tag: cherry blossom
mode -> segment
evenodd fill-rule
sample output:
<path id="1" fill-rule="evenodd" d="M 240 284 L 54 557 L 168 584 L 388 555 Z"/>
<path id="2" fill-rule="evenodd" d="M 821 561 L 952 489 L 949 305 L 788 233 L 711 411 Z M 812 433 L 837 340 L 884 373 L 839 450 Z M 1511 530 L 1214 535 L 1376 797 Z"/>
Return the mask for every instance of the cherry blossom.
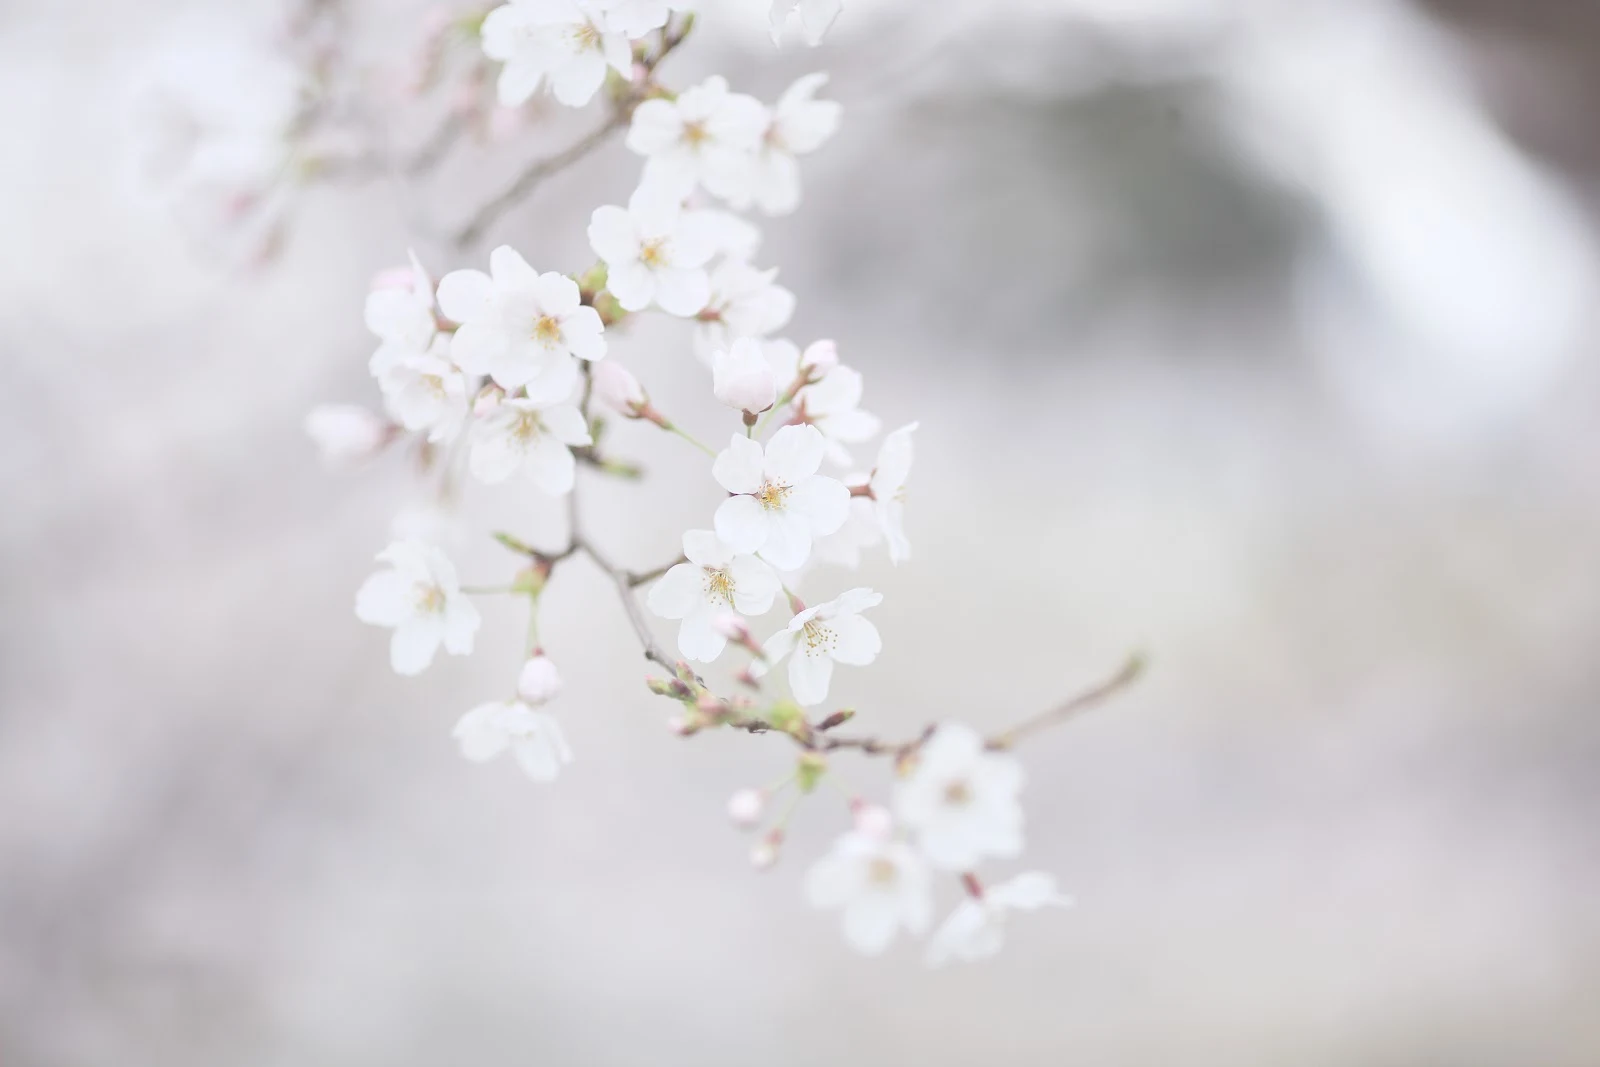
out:
<path id="1" fill-rule="evenodd" d="M 882 648 L 882 640 L 875 626 L 859 613 L 882 603 L 882 596 L 869 588 L 855 588 L 832 600 L 807 609 L 793 616 L 787 627 L 771 636 L 762 646 L 767 659 L 756 668 L 763 674 L 793 652 L 788 671 L 790 690 L 795 701 L 803 706 L 813 706 L 826 700 L 836 662 L 860 667 L 872 663 Z"/>
<path id="2" fill-rule="evenodd" d="M 702 230 L 711 243 L 714 256 L 720 256 L 733 261 L 748 262 L 755 257 L 760 248 L 762 233 L 760 227 L 734 212 L 711 208 L 700 208 L 693 212 Z"/>
<path id="3" fill-rule="evenodd" d="M 813 538 L 835 532 L 847 518 L 849 490 L 838 480 L 817 474 L 827 445 L 818 429 L 810 426 L 787 426 L 779 429 L 765 446 L 735 433 L 728 448 L 716 455 L 712 473 L 720 485 L 733 495 L 718 507 L 713 521 L 718 535 L 738 552 L 757 552 L 779 570 L 792 570 L 803 565 L 810 553 Z"/>
<path id="4" fill-rule="evenodd" d="M 628 418 L 639 418 L 648 404 L 648 397 L 637 377 L 615 360 L 609 359 L 594 366 L 593 379 L 595 396 L 610 408 Z"/>
<path id="5" fill-rule="evenodd" d="M 778 269 L 760 270 L 741 260 L 728 258 L 722 261 L 709 273 L 710 294 L 706 305 L 697 318 L 694 339 L 696 355 L 709 363 L 715 353 L 728 348 L 736 339 L 765 337 L 787 326 L 795 310 L 795 297 L 791 291 L 774 283 Z"/>
<path id="6" fill-rule="evenodd" d="M 588 103 L 603 85 L 608 67 L 627 77 L 631 72 L 632 54 L 626 33 L 607 28 L 604 14 L 595 0 L 514 0 L 489 12 L 481 28 L 483 51 L 489 58 L 504 62 L 497 85 L 499 103 L 510 108 L 523 104 L 546 83 L 560 103 L 577 108 Z"/>
<path id="7" fill-rule="evenodd" d="M 452 656 L 470 654 L 481 619 L 477 610 L 461 591 L 454 567 L 440 550 L 417 541 L 401 541 L 391 544 L 376 558 L 389 567 L 370 576 L 357 593 L 356 614 L 364 623 L 393 628 L 390 665 L 401 675 L 416 675 L 431 665 L 441 643 Z"/>
<path id="8" fill-rule="evenodd" d="M 877 417 L 858 408 L 865 388 L 860 372 L 838 363 L 836 349 L 832 341 L 819 341 L 808 347 L 802 355 L 789 341 L 769 344 L 765 350 L 781 382 L 796 382 L 803 372 L 811 382 L 796 391 L 793 400 L 796 420 L 816 427 L 826 440 L 829 460 L 843 467 L 853 461 L 846 445 L 864 442 L 877 434 L 882 424 Z"/>
<path id="9" fill-rule="evenodd" d="M 699 185 L 715 196 L 730 200 L 748 199 L 757 149 L 768 124 L 766 108 L 752 96 L 730 92 L 725 78 L 714 76 L 678 95 L 676 99 L 656 98 L 644 101 L 634 111 L 626 143 L 631 150 L 647 158 L 643 181 L 682 199 Z"/>
<path id="10" fill-rule="evenodd" d="M 677 646 L 685 657 L 702 662 L 716 661 L 729 641 L 719 620 L 730 610 L 749 615 L 766 614 L 782 585 L 770 566 L 750 554 L 736 552 L 710 531 L 692 529 L 683 535 L 684 554 L 688 562 L 676 564 L 653 586 L 646 601 L 652 612 L 665 619 L 681 619 Z"/>
<path id="11" fill-rule="evenodd" d="M 901 841 L 852 831 L 838 838 L 829 853 L 816 861 L 807 872 L 804 889 L 811 906 L 822 909 L 842 909 L 844 938 L 853 949 L 867 955 L 882 954 L 900 929 L 919 936 L 931 924 L 933 904 L 930 874 L 919 853 Z"/>
<path id="12" fill-rule="evenodd" d="M 985 857 L 1012 858 L 1023 848 L 1023 815 L 1018 796 L 1026 778 L 1019 762 L 1011 755 L 987 751 L 982 734 L 960 723 L 945 723 L 921 746 L 912 773 L 895 784 L 894 808 L 901 823 L 916 834 L 918 846 L 935 866 L 958 871 L 967 871 Z"/>
<path id="13" fill-rule="evenodd" d="M 355 468 L 376 454 L 388 439 L 391 428 L 389 422 L 367 408 L 346 404 L 325 404 L 313 408 L 304 419 L 304 430 L 316 445 L 324 461 L 330 468 L 344 470 Z"/>
<path id="14" fill-rule="evenodd" d="M 595 210 L 587 232 L 592 247 L 608 267 L 607 287 L 625 310 L 640 311 L 654 302 L 671 314 L 691 317 L 705 307 L 711 293 L 706 267 L 715 252 L 714 235 L 699 212 L 684 212 L 675 199 L 652 187 L 641 187 L 631 196 L 627 210 L 609 205 Z"/>
<path id="15" fill-rule="evenodd" d="M 448 358 L 449 341 L 443 335 L 435 337 L 428 351 L 404 355 L 392 346 L 383 348 L 373 357 L 372 368 L 384 396 L 387 410 L 406 430 L 426 433 L 431 442 L 451 441 L 459 432 L 468 416 L 467 382 L 463 374 Z"/>
<path id="16" fill-rule="evenodd" d="M 465 714 L 454 727 L 453 734 L 464 757 L 474 762 L 488 762 L 509 749 L 529 779 L 542 783 L 554 781 L 559 775 L 562 766 L 573 761 L 573 756 L 557 719 L 549 713 L 536 711 L 523 701 L 491 702 L 480 705 Z"/>
<path id="17" fill-rule="evenodd" d="M 434 288 L 431 280 L 413 256 L 410 267 L 387 271 L 376 279 L 364 305 L 364 320 L 368 329 L 380 339 L 381 345 L 372 357 L 371 368 L 376 375 L 380 367 L 429 350 L 437 331 L 434 309 Z"/>
<path id="18" fill-rule="evenodd" d="M 573 489 L 576 463 L 570 447 L 593 444 L 588 425 L 578 408 L 570 404 L 545 404 L 527 399 L 507 399 L 491 414 L 474 424 L 469 466 L 474 476 L 487 483 L 500 483 L 521 470 L 540 488 L 551 495 L 564 495 Z"/>
<path id="19" fill-rule="evenodd" d="M 868 483 L 873 499 L 875 516 L 886 540 L 891 561 L 897 564 L 910 558 L 910 546 L 903 529 L 905 488 L 914 458 L 912 434 L 920 425 L 914 422 L 889 433 L 881 444 L 877 465 Z"/>
<path id="20" fill-rule="evenodd" d="M 736 410 L 752 413 L 765 412 L 776 402 L 779 387 L 777 378 L 759 343 L 747 337 L 734 342 L 730 349 L 717 353 L 713 359 L 713 392 L 718 400 Z"/>
<path id="21" fill-rule="evenodd" d="M 576 382 L 576 370 L 571 357 L 598 361 L 606 352 L 603 324 L 594 308 L 582 305 L 578 284 L 562 273 L 537 273 L 516 251 L 504 245 L 490 253 L 490 275 L 476 270 L 455 270 L 441 280 L 438 292 L 441 311 L 459 325 L 449 348 L 453 359 L 468 374 L 487 374 L 506 390 L 526 387 L 529 397 L 542 400 L 566 399 Z"/>
<path id="22" fill-rule="evenodd" d="M 799 79 L 783 94 L 772 110 L 768 126 L 751 161 L 745 195 L 732 199 L 732 206 L 742 209 L 752 202 L 769 216 L 790 214 L 800 205 L 801 191 L 798 157 L 819 149 L 838 129 L 842 108 L 836 101 L 816 101 L 815 94 L 828 80 L 827 74 L 815 73 Z"/>
<path id="23" fill-rule="evenodd" d="M 873 501 L 864 496 L 852 496 L 846 521 L 836 532 L 816 540 L 813 550 L 813 560 L 853 570 L 859 567 L 863 549 L 877 544 L 884 539 Z M 866 485 L 866 475 L 859 477 L 859 484 Z M 846 485 L 856 484 L 853 479 L 846 479 Z"/>
<path id="24" fill-rule="evenodd" d="M 536 651 L 524 664 L 519 674 L 517 689 L 519 698 L 528 705 L 537 706 L 549 702 L 557 696 L 563 687 L 563 681 L 554 663 L 544 653 Z"/>
<path id="25" fill-rule="evenodd" d="M 775 43 L 779 42 L 787 29 L 795 28 L 807 43 L 813 47 L 819 44 L 843 9 L 843 0 L 772 0 L 769 16 L 772 37 Z"/>
<path id="26" fill-rule="evenodd" d="M 1054 877 L 1042 872 L 1025 872 L 1003 883 L 983 888 L 981 897 L 964 899 L 936 930 L 929 940 L 924 959 L 929 966 L 940 966 L 952 959 L 974 961 L 994 955 L 1003 946 L 1006 921 L 1009 912 L 1016 910 L 1035 910 L 1048 906 L 1066 907 L 1072 904 L 1071 899 L 1059 893 Z"/>
<path id="27" fill-rule="evenodd" d="M 672 12 L 689 10 L 693 5 L 692 0 L 595 0 L 597 8 L 604 13 L 607 29 L 624 33 L 631 38 L 638 39 L 655 30 L 665 26 Z"/>

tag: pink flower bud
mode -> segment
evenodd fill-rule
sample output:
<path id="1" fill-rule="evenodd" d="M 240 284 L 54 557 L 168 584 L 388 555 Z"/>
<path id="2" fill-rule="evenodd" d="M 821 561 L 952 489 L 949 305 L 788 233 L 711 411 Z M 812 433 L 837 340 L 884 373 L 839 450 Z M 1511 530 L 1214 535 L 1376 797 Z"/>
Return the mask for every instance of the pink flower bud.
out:
<path id="1" fill-rule="evenodd" d="M 802 356 L 801 364 L 803 368 L 811 368 L 813 372 L 811 376 L 814 381 L 825 376 L 839 365 L 839 359 L 835 342 L 827 339 L 814 342 L 806 348 Z"/>
<path id="2" fill-rule="evenodd" d="M 593 383 L 596 396 L 610 408 L 629 418 L 638 418 L 641 410 L 648 402 L 648 398 L 638 379 L 615 359 L 606 359 L 592 364 Z"/>
<path id="3" fill-rule="evenodd" d="M 727 809 L 730 820 L 740 829 L 753 829 L 760 821 L 763 815 L 767 796 L 765 790 L 747 788 L 735 792 L 729 800 Z"/>
<path id="4" fill-rule="evenodd" d="M 355 405 L 332 404 L 315 407 L 304 419 L 304 428 L 318 448 L 325 463 L 336 469 L 347 469 L 356 466 L 375 455 L 389 439 L 390 424 L 375 413 Z"/>
<path id="5" fill-rule="evenodd" d="M 779 386 L 771 364 L 766 359 L 759 342 L 746 338 L 734 342 L 730 350 L 717 353 L 713 358 L 713 390 L 718 400 L 737 410 L 755 413 L 767 410 L 776 402 Z"/>
<path id="6" fill-rule="evenodd" d="M 520 673 L 517 688 L 519 697 L 526 703 L 535 706 L 546 703 L 552 699 L 561 691 L 563 684 L 557 669 L 551 660 L 540 652 L 536 653 L 526 661 Z"/>
<path id="7" fill-rule="evenodd" d="M 892 835 L 894 828 L 893 817 L 887 809 L 881 806 L 857 801 L 853 806 L 854 822 L 856 832 L 879 839 L 887 839 Z"/>
<path id="8" fill-rule="evenodd" d="M 744 619 L 735 612 L 725 611 L 715 616 L 712 621 L 713 628 L 724 637 L 733 642 L 741 645 L 749 641 L 749 631 Z"/>
<path id="9" fill-rule="evenodd" d="M 753 867 L 758 870 L 764 870 L 769 869 L 775 865 L 779 856 L 779 848 L 783 839 L 783 834 L 781 829 L 774 828 L 753 847 L 750 853 L 750 861 Z"/>

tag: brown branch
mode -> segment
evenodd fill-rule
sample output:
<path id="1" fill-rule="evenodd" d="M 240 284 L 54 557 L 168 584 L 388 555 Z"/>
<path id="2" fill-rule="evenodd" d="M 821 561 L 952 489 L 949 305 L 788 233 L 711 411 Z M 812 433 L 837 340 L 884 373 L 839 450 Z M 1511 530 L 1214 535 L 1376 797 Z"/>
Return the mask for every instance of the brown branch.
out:
<path id="1" fill-rule="evenodd" d="M 1032 717 L 989 739 L 986 746 L 993 750 L 1009 749 L 1026 736 L 1055 725 L 1072 716 L 1102 703 L 1136 681 L 1142 675 L 1147 661 L 1141 652 L 1131 655 L 1115 675 L 1096 686 L 1054 707 Z"/>

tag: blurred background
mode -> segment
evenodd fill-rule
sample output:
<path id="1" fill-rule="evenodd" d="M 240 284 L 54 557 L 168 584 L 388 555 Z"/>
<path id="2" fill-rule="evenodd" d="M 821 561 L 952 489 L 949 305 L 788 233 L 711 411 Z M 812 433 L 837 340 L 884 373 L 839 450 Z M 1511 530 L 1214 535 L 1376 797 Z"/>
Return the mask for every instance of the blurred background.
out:
<path id="1" fill-rule="evenodd" d="M 509 241 L 546 270 L 585 266 L 587 212 L 627 196 L 638 162 L 617 143 L 550 183 L 467 252 L 443 239 L 526 162 L 597 120 L 538 107 L 413 180 L 340 178 L 273 207 L 282 233 L 241 255 L 149 195 L 136 174 L 140 86 L 175 71 L 210 70 L 217 98 L 271 115 L 272 62 L 240 62 L 218 40 L 271 48 L 286 5 L 4 1 L 0 48 L 9 160 L 0 176 L 0 742 L 0 1062 L 8 1067 L 254 1065 L 1005 1063 L 1582 1067 L 1600 1062 L 1600 668 L 1600 420 L 1595 209 L 1600 203 L 1600 7 L 1560 0 L 854 0 L 822 48 L 771 48 L 762 0 L 716 2 L 662 77 L 683 86 L 714 70 L 767 101 L 806 71 L 828 69 L 846 120 L 836 141 L 805 162 L 801 213 L 768 223 L 760 256 L 800 298 L 791 338 L 835 337 L 888 427 L 921 419 L 908 522 L 915 558 L 897 569 L 872 552 L 858 579 L 884 592 L 880 662 L 840 674 L 834 693 L 872 730 L 898 736 L 945 716 L 998 727 L 1095 681 L 1140 647 L 1154 669 L 1128 696 L 1027 746 L 1029 851 L 1021 866 L 1054 871 L 1078 907 L 1015 922 L 1006 952 L 984 965 L 927 972 L 909 946 L 863 961 L 800 895 L 800 874 L 846 821 L 836 797 L 821 793 L 798 812 L 780 865 L 757 875 L 722 810 L 731 791 L 781 776 L 793 754 L 781 737 L 670 735 L 670 704 L 645 692 L 624 618 L 600 575 L 581 561 L 557 573 L 543 609 L 547 648 L 568 681 L 557 707 L 578 758 L 553 788 L 457 756 L 449 731 L 463 710 L 504 693 L 519 664 L 520 605 L 489 603 L 477 651 L 405 681 L 388 670 L 385 633 L 357 623 L 350 604 L 397 512 L 418 507 L 413 471 L 396 455 L 351 478 L 325 474 L 299 424 L 314 403 L 376 403 L 360 309 L 370 278 L 414 248 L 436 276 Z M 697 452 L 631 423 L 614 444 L 652 469 L 644 485 L 583 484 L 595 537 L 628 567 L 656 566 L 716 503 Z M 393 88 L 425 25 L 422 3 L 352 0 L 334 49 L 386 110 L 385 137 L 424 145 L 441 104 Z M 665 410 L 709 439 L 725 427 L 681 323 L 649 320 L 612 344 Z M 561 542 L 560 507 L 534 494 L 478 489 L 463 501 L 463 525 Z M 480 536 L 454 550 L 467 582 L 504 581 L 514 561 Z M 839 760 L 848 786 L 881 796 L 883 767 Z M 822 569 L 806 589 L 830 597 L 855 577 Z"/>

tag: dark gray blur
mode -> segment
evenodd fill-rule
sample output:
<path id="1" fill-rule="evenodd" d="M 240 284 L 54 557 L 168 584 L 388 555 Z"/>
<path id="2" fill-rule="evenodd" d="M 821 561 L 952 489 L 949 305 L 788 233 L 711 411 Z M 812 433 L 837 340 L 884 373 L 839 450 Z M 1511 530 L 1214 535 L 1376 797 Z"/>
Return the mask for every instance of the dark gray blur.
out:
<path id="1" fill-rule="evenodd" d="M 455 160 L 420 188 L 319 189 L 300 203 L 279 260 L 257 273 L 218 269 L 129 194 L 122 165 L 125 89 L 181 7 L 161 0 L 75 5 L 9 0 L 0 27 L 0 90 L 11 148 L 0 178 L 0 702 L 0 1063 L 7 1067 L 893 1064 L 1584 1067 L 1600 1062 L 1600 667 L 1600 376 L 1595 315 L 1600 24 L 1584 5 L 1514 0 L 1207 2 L 1203 0 L 855 1 L 823 49 L 770 52 L 760 0 L 709 3 L 707 40 L 664 72 L 680 84 L 716 69 L 765 99 L 811 68 L 832 69 L 845 128 L 806 168 L 802 212 L 770 224 L 761 256 L 800 297 L 793 338 L 835 337 L 889 427 L 920 418 L 907 565 L 867 564 L 887 648 L 874 668 L 841 674 L 838 693 L 871 729 L 905 734 L 940 716 L 999 726 L 1095 680 L 1142 647 L 1154 670 L 1128 697 L 1027 747 L 1030 866 L 1056 872 L 1077 909 L 1019 920 L 1001 957 L 966 969 L 926 972 L 909 946 L 866 962 L 800 896 L 800 873 L 844 822 L 834 795 L 801 809 L 782 863 L 758 876 L 721 811 L 730 791 L 779 776 L 791 753 L 777 737 L 669 735 L 666 704 L 643 691 L 625 622 L 599 574 L 577 563 L 549 589 L 543 627 L 569 687 L 558 707 L 578 760 L 553 788 L 459 759 L 448 734 L 461 711 L 501 693 L 516 670 L 522 619 L 515 605 L 491 605 L 476 653 L 405 681 L 388 671 L 385 635 L 355 621 L 351 601 L 411 484 L 398 460 L 351 478 L 324 474 L 299 424 L 323 400 L 374 402 L 360 309 L 369 278 L 414 247 L 435 273 L 481 261 L 438 240 L 524 160 L 591 117 Z M 661 476 L 645 486 L 585 485 L 597 537 L 628 565 L 654 566 L 710 511 L 693 451 L 630 424 L 616 440 Z M 582 265 L 587 211 L 627 195 L 638 163 L 617 145 L 553 182 L 493 234 L 549 268 Z M 612 349 L 688 425 L 723 425 L 679 324 L 648 321 Z M 473 530 L 506 524 L 554 545 L 563 521 L 548 501 L 479 491 L 466 502 Z M 372 53 L 403 46 L 409 2 L 355 4 Z M 458 552 L 467 581 L 494 581 L 510 559 L 476 540 Z M 848 784 L 881 793 L 882 767 L 848 764 Z"/>

